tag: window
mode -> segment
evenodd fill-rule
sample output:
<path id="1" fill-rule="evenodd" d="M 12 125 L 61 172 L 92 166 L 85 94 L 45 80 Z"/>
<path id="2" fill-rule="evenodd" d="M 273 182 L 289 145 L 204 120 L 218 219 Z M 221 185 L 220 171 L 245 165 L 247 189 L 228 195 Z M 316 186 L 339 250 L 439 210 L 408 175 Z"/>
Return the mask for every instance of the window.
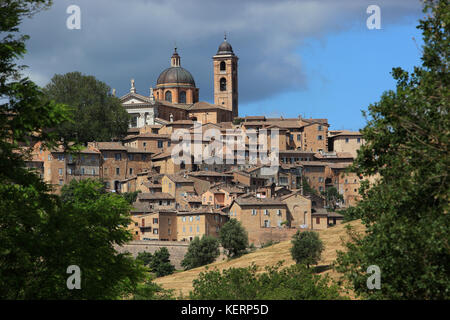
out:
<path id="1" fill-rule="evenodd" d="M 179 103 L 186 103 L 186 91 L 181 91 L 179 95 Z"/>
<path id="2" fill-rule="evenodd" d="M 226 82 L 227 82 L 225 78 L 221 78 L 220 81 L 220 91 L 226 91 Z"/>
<path id="3" fill-rule="evenodd" d="M 96 170 L 94 169 L 92 169 L 92 174 L 95 175 L 96 175 Z"/>
<path id="4" fill-rule="evenodd" d="M 322 135 L 318 135 L 317 139 L 319 140 L 323 140 L 323 136 Z"/>
<path id="5" fill-rule="evenodd" d="M 121 154 L 120 153 L 116 153 L 115 155 L 115 159 L 116 161 L 120 161 L 121 159 Z"/>
<path id="6" fill-rule="evenodd" d="M 270 221 L 268 220 L 264 220 L 264 226 L 265 228 L 269 228 L 270 226 Z"/>
<path id="7" fill-rule="evenodd" d="M 141 157 L 142 161 L 146 161 L 146 155 L 144 154 L 143 153 Z"/>
<path id="8" fill-rule="evenodd" d="M 280 209 L 277 210 L 277 215 L 280 216 L 281 216 L 282 213 Z"/>
<path id="9" fill-rule="evenodd" d="M 153 224 L 158 224 L 158 218 L 153 218 Z"/>
<path id="10" fill-rule="evenodd" d="M 146 142 L 143 142 L 143 146 L 145 149 L 146 146 Z"/>
<path id="11" fill-rule="evenodd" d="M 48 157 L 48 161 L 51 161 L 52 159 L 52 157 L 49 153 Z"/>
<path id="12" fill-rule="evenodd" d="M 81 170 L 81 174 L 84 175 L 85 173 L 85 168 L 82 168 Z"/>
<path id="13" fill-rule="evenodd" d="M 187 232 L 186 231 L 186 229 L 184 225 L 183 227 L 183 233 Z"/>
<path id="14" fill-rule="evenodd" d="M 72 168 L 68 168 L 68 174 L 71 175 L 72 175 Z"/>
<path id="15" fill-rule="evenodd" d="M 169 102 L 172 102 L 172 95 L 171 91 L 167 91 L 165 94 L 165 100 Z"/>
<path id="16" fill-rule="evenodd" d="M 220 71 L 225 71 L 226 69 L 226 65 L 225 61 L 221 61 L 220 64 Z"/>
<path id="17" fill-rule="evenodd" d="M 264 215 L 269 215 L 269 213 L 268 209 L 265 209 L 264 211 Z"/>
<path id="18" fill-rule="evenodd" d="M 323 177 L 319 177 L 318 180 L 319 182 L 323 182 Z"/>
<path id="19" fill-rule="evenodd" d="M 158 140 L 157 144 L 158 148 L 163 148 L 163 141 L 159 140 Z"/>
<path id="20" fill-rule="evenodd" d="M 297 141 L 301 141 L 301 134 L 298 134 L 297 137 Z"/>
<path id="21" fill-rule="evenodd" d="M 61 178 L 59 181 L 59 185 L 63 185 L 63 180 Z"/>
<path id="22" fill-rule="evenodd" d="M 186 217 L 183 217 L 182 220 L 184 222 L 186 222 Z"/>
<path id="23" fill-rule="evenodd" d="M 198 214 L 196 217 L 197 222 L 198 221 L 200 221 L 200 216 Z"/>
<path id="24" fill-rule="evenodd" d="M 133 173 L 133 168 L 129 168 L 129 174 L 132 175 Z"/>
<path id="25" fill-rule="evenodd" d="M 320 217 L 316 217 L 316 224 L 320 224 Z"/>
<path id="26" fill-rule="evenodd" d="M 189 230 L 190 228 L 190 232 L 191 234 L 193 230 L 191 225 L 190 227 Z"/>
<path id="27" fill-rule="evenodd" d="M 189 219 L 190 222 L 194 221 L 193 220 L 193 216 L 190 216 Z"/>
<path id="28" fill-rule="evenodd" d="M 257 214 L 256 209 L 252 209 L 252 215 L 256 215 Z"/>
<path id="29" fill-rule="evenodd" d="M 319 125 L 318 127 L 318 131 L 322 131 L 323 129 L 322 125 Z"/>
<path id="30" fill-rule="evenodd" d="M 197 227 L 197 233 L 201 232 L 200 231 L 200 229 L 198 225 Z"/>
<path id="31" fill-rule="evenodd" d="M 360 143 L 361 142 L 361 138 L 357 138 L 357 143 Z"/>
<path id="32" fill-rule="evenodd" d="M 120 175 L 120 168 L 116 168 L 116 175 Z"/>
<path id="33" fill-rule="evenodd" d="M 64 159 L 64 155 L 62 154 L 58 154 L 58 161 L 63 161 Z"/>
<path id="34" fill-rule="evenodd" d="M 156 228 L 154 229 L 153 230 L 153 234 L 158 234 L 158 229 Z"/>
<path id="35" fill-rule="evenodd" d="M 128 159 L 132 161 L 133 159 L 133 154 L 128 154 Z"/>
<path id="36" fill-rule="evenodd" d="M 349 138 L 345 138 L 345 142 L 348 143 L 349 142 Z"/>
<path id="37" fill-rule="evenodd" d="M 58 170 L 59 175 L 62 175 L 63 173 L 63 171 L 60 167 Z"/>

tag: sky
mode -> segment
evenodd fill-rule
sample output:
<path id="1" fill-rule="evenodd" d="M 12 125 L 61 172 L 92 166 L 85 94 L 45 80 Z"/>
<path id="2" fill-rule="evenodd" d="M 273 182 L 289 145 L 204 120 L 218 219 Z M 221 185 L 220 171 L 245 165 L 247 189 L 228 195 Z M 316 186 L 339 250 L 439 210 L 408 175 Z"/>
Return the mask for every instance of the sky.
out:
<path id="1" fill-rule="evenodd" d="M 401 67 L 409 71 L 420 64 L 421 48 L 421 32 L 415 28 L 421 15 L 421 3 L 417 0 L 224 0 L 57 0 L 51 8 L 23 21 L 21 31 L 31 37 L 27 44 L 28 51 L 23 63 L 29 66 L 25 73 L 40 86 L 45 86 L 55 74 L 77 71 L 94 76 L 116 90 L 119 96 L 129 93 L 131 77 L 135 79 L 137 92 L 149 96 L 149 87 L 155 87 L 159 74 L 170 65 L 170 60 L 175 44 L 181 57 L 181 66 L 191 72 L 200 91 L 200 101 L 213 102 L 212 58 L 223 39 L 224 31 L 235 53 L 239 58 L 239 116 L 254 115 L 317 118 L 328 118 L 331 130 L 358 130 L 366 125 L 361 110 L 378 101 L 383 92 L 396 87 L 390 73 L 393 67 Z M 70 15 L 66 10 L 71 5 L 79 6 L 81 14 L 81 29 L 67 29 L 66 22 Z M 370 5 L 378 5 L 381 15 L 381 28 L 369 30 L 365 21 L 372 15 L 366 11 Z"/>

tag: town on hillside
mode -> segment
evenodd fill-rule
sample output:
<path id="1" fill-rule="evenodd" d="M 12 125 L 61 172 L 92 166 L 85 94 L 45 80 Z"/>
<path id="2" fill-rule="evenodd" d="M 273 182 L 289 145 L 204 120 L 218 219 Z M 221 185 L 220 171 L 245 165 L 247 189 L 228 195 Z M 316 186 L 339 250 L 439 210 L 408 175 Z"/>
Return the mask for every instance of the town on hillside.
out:
<path id="1" fill-rule="evenodd" d="M 55 194 L 73 179 L 95 178 L 104 181 L 107 191 L 119 193 L 138 192 L 131 213 L 133 223 L 129 226 L 135 240 L 186 241 L 205 235 L 218 237 L 220 228 L 230 219 L 238 219 L 248 232 L 249 242 L 257 246 L 272 241 L 288 240 L 299 230 L 322 230 L 342 222 L 343 216 L 338 210 L 355 205 L 359 198 L 358 190 L 363 177 L 347 170 L 357 155 L 357 151 L 364 142 L 360 133 L 346 130 L 331 130 L 327 119 L 250 116 L 238 117 L 238 59 L 226 37 L 213 57 L 214 103 L 199 101 L 199 91 L 190 72 L 181 67 L 181 59 L 175 47 L 169 66 L 158 76 L 156 87 L 150 87 L 149 95 L 137 94 L 134 79 L 129 92 L 119 99 L 131 118 L 127 137 L 113 141 L 92 141 L 76 154 L 67 152 L 62 145 L 49 150 L 37 142 L 32 148 L 32 155 L 26 165 L 38 171 L 43 180 L 53 185 Z M 174 150 L 183 142 L 175 137 L 180 131 L 198 138 L 193 140 L 204 151 L 214 144 L 232 141 L 219 149 L 228 155 L 225 161 L 177 161 Z M 266 147 L 276 145 L 277 162 L 272 164 L 252 158 L 252 147 L 259 148 L 252 144 L 251 133 L 258 142 L 262 136 L 269 137 Z M 327 190 L 337 190 L 338 197 L 327 197 Z M 205 134 L 212 131 L 214 138 Z"/>

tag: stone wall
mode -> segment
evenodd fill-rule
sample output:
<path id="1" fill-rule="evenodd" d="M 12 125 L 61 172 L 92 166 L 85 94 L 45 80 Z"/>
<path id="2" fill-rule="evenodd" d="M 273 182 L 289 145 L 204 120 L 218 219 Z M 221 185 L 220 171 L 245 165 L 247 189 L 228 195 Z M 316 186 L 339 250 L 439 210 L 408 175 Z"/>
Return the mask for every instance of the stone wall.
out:
<path id="1" fill-rule="evenodd" d="M 121 247 L 116 248 L 118 252 L 129 252 L 135 257 L 141 252 L 146 252 L 153 253 L 162 247 L 167 247 L 170 254 L 170 258 L 171 262 L 175 265 L 176 269 L 182 269 L 181 264 L 182 259 L 183 260 L 184 256 L 188 250 L 189 242 L 163 241 L 132 241 L 127 244 Z"/>

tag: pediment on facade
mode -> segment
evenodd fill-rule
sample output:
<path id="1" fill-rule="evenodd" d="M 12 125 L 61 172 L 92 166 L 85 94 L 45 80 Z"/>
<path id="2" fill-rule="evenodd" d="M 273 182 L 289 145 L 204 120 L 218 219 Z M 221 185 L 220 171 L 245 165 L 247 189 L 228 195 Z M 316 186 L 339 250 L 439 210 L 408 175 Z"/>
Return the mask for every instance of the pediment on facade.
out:
<path id="1" fill-rule="evenodd" d="M 127 105 L 127 106 L 135 104 L 153 104 L 153 102 L 150 97 L 146 97 L 136 93 L 128 93 L 128 94 L 121 97 L 120 100 L 123 105 Z"/>

